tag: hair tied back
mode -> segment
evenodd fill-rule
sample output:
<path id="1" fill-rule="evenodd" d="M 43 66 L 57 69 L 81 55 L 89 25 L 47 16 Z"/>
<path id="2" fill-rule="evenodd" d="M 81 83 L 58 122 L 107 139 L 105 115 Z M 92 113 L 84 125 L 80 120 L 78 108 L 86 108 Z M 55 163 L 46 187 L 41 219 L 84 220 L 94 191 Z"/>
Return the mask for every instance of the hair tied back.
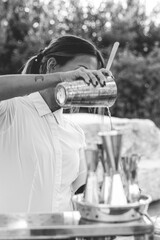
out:
<path id="1" fill-rule="evenodd" d="M 42 48 L 37 56 L 36 55 L 35 62 L 39 62 L 39 64 L 44 56 L 43 50 Z"/>

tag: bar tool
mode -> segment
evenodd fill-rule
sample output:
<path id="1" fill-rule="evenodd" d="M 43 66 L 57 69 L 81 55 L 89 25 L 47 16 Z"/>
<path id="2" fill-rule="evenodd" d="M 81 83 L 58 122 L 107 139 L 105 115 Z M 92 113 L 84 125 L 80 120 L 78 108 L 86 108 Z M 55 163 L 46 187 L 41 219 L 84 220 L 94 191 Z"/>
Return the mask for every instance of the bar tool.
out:
<path id="1" fill-rule="evenodd" d="M 103 168 L 103 182 L 101 187 L 100 196 L 100 203 L 103 203 L 108 204 L 109 202 L 110 196 L 111 180 L 111 165 L 109 161 L 107 161 L 107 156 L 105 151 L 104 151 L 102 142 L 98 142 L 100 143 L 97 143 L 98 148 L 101 153 L 100 161 L 101 161 Z"/>
<path id="2" fill-rule="evenodd" d="M 99 190 L 98 181 L 96 173 L 96 171 L 99 159 L 98 156 L 98 150 L 96 145 L 92 146 L 90 146 L 86 147 L 85 152 L 86 161 L 88 170 L 86 185 L 84 195 L 84 201 L 93 204 L 98 204 L 99 202 Z"/>
<path id="3" fill-rule="evenodd" d="M 126 180 L 126 184 L 127 194 L 128 202 L 135 202 L 139 201 L 140 195 L 140 189 L 138 183 L 138 163 L 140 159 L 140 156 L 137 154 L 129 154 L 131 155 L 123 156 L 121 160 L 123 173 Z"/>
<path id="4" fill-rule="evenodd" d="M 111 181 L 110 194 L 110 198 L 108 204 L 115 206 L 125 205 L 127 204 L 127 200 L 126 195 L 124 190 L 122 181 L 121 176 L 119 172 L 119 162 L 121 154 L 122 136 L 122 131 L 118 130 L 110 130 L 112 131 L 100 132 L 98 135 L 102 137 L 103 147 L 106 154 L 107 158 L 103 159 L 111 166 Z"/>

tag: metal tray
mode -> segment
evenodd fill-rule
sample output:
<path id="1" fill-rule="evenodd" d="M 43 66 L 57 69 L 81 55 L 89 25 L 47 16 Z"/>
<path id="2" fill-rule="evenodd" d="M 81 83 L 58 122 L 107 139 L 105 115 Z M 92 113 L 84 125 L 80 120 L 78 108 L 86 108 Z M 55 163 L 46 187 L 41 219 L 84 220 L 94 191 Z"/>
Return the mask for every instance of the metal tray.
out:
<path id="1" fill-rule="evenodd" d="M 148 208 L 149 204 L 151 201 L 151 197 L 148 195 L 141 195 L 140 199 L 138 202 L 132 203 L 128 203 L 127 205 L 121 206 L 115 206 L 104 204 L 99 204 L 95 205 L 88 203 L 84 201 L 83 194 L 78 194 L 73 197 L 73 202 L 75 207 L 80 213 L 82 218 L 89 220 L 101 222 L 109 222 L 113 223 L 118 222 L 125 222 L 137 220 L 144 214 L 147 213 Z"/>

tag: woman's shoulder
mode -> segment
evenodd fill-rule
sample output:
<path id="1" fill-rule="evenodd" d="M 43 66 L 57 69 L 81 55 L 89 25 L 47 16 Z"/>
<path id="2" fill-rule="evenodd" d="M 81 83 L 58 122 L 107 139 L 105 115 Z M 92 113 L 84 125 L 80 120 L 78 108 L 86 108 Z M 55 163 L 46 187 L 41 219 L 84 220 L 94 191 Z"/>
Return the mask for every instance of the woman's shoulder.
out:
<path id="1" fill-rule="evenodd" d="M 33 105 L 31 101 L 29 99 L 27 94 L 26 96 L 22 96 L 9 99 L 5 100 L 0 102 L 0 112 L 1 116 L 3 115 L 7 116 L 5 115 L 10 115 L 10 117 L 13 116 L 11 117 L 15 116 L 16 113 L 19 114 L 19 110 L 21 112 L 26 110 L 28 108 L 33 108 Z"/>
<path id="2" fill-rule="evenodd" d="M 21 110 L 20 112 L 19 109 L 22 108 L 22 103 L 21 105 L 22 100 L 20 100 L 20 97 L 15 97 L 17 98 L 13 98 L 1 101 L 0 104 L 0 131 L 3 131 L 9 128 L 12 124 L 14 122 L 15 116 L 19 114 L 19 111 L 21 114 Z"/>

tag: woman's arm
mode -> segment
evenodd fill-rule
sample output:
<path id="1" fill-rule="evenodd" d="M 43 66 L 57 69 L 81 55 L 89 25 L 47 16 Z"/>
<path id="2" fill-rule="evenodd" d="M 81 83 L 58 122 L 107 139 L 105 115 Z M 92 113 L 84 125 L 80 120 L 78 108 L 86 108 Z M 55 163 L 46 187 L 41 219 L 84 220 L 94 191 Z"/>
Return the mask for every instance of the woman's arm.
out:
<path id="1" fill-rule="evenodd" d="M 10 75 L 6 75 L 0 76 L 0 101 L 12 98 L 29 94 L 33 92 L 39 91 L 50 87 L 55 88 L 58 83 L 65 81 L 72 81 L 76 80 L 80 78 L 84 80 L 87 84 L 91 83 L 95 86 L 96 86 L 96 82 L 99 82 L 103 84 L 106 80 L 105 75 L 105 73 L 109 75 L 111 74 L 110 72 L 105 69 L 95 70 L 89 70 L 82 67 L 79 67 L 81 68 L 72 71 L 62 72 L 58 72 L 47 74 L 30 74 Z"/>
<path id="2" fill-rule="evenodd" d="M 27 95 L 27 94 L 45 89 L 45 88 L 54 87 L 60 82 L 61 82 L 60 75 L 60 73 L 55 73 L 53 74 L 34 74 L 12 75 L 6 75 L 0 76 L 0 101 L 8 99 L 19 96 Z"/>

